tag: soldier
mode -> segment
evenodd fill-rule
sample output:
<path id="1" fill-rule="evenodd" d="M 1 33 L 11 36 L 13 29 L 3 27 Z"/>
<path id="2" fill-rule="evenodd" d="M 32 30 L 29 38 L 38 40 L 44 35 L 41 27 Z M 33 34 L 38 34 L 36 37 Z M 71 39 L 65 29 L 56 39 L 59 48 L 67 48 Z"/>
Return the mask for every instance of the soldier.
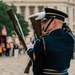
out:
<path id="1" fill-rule="evenodd" d="M 39 38 L 37 38 L 36 42 L 33 49 L 29 51 L 28 50 L 28 55 L 29 55 L 33 62 L 33 71 L 34 75 L 68 75 L 68 68 L 70 67 L 70 63 L 73 53 L 74 41 L 70 34 L 67 33 L 69 32 L 64 32 L 64 30 L 62 28 L 63 24 L 65 20 L 65 18 L 69 17 L 68 16 L 67 14 L 61 11 L 50 8 L 45 8 L 45 15 L 41 22 L 41 28 L 43 32 L 43 36 L 42 36 Z M 31 17 L 36 16 L 38 15 L 32 15 L 34 16 L 29 16 Z"/>

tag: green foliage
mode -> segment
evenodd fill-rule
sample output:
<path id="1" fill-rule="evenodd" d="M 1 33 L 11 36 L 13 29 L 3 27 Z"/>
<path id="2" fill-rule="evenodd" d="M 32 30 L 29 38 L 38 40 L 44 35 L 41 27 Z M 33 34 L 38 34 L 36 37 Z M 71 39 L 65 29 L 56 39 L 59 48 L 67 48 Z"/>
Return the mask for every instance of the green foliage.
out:
<path id="1" fill-rule="evenodd" d="M 13 6 L 14 5 L 10 6 L 6 4 L 1 1 L 0 2 L 0 33 L 2 28 L 5 24 L 7 31 L 7 35 L 12 35 L 11 32 L 14 31 L 12 23 L 9 17 L 6 12 L 9 8 L 13 8 L 15 12 L 17 15 L 18 18 L 21 26 L 23 30 L 25 36 L 27 36 L 29 31 L 28 28 L 29 25 L 28 24 L 21 15 L 16 13 L 16 10 L 17 9 Z"/>
<path id="2" fill-rule="evenodd" d="M 8 32 L 10 29 L 11 28 L 7 27 L 9 26 L 10 22 L 8 19 L 8 14 L 7 16 L 6 10 L 10 7 L 4 3 L 0 1 L 0 30 L 2 29 L 3 25 L 5 25 L 7 29 Z M 0 32 L 1 32 L 2 31 L 0 31 Z M 7 25 L 8 25 L 8 26 L 7 26 Z"/>
<path id="3" fill-rule="evenodd" d="M 21 26 L 25 36 L 27 36 L 29 31 L 28 29 L 27 29 L 29 25 L 27 24 L 29 23 L 25 21 L 23 16 L 19 15 L 21 14 L 16 14 L 16 15 Z"/>

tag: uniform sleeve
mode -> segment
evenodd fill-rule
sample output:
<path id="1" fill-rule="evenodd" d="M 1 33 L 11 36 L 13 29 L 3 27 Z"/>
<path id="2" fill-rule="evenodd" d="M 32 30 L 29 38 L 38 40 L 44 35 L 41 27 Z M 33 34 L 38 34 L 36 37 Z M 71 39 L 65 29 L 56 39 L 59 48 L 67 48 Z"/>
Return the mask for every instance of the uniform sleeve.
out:
<path id="1" fill-rule="evenodd" d="M 33 53 L 33 71 L 34 75 L 42 75 L 42 70 L 44 62 L 43 63 L 44 59 L 44 55 L 43 44 L 41 39 L 37 39 L 37 40 L 34 46 Z"/>
<path id="2" fill-rule="evenodd" d="M 75 38 L 73 34 L 69 32 L 66 33 L 66 34 L 71 40 L 74 45 L 75 39 Z"/>
<path id="3" fill-rule="evenodd" d="M 32 61 L 33 59 L 33 48 L 30 48 L 27 52 L 27 53 L 31 59 Z"/>

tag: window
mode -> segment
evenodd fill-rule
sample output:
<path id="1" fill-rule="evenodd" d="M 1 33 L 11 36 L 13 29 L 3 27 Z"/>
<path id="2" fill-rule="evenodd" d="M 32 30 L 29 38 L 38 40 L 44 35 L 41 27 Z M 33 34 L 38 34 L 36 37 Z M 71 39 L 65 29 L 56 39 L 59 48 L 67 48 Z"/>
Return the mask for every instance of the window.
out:
<path id="1" fill-rule="evenodd" d="M 30 12 L 30 15 L 34 14 L 34 6 L 30 6 L 29 8 Z"/>
<path id="2" fill-rule="evenodd" d="M 44 8 L 43 6 L 39 6 L 38 8 L 40 13 L 41 12 L 42 12 Z"/>
<path id="3" fill-rule="evenodd" d="M 57 6 L 54 6 L 54 9 L 57 9 Z"/>
<path id="4" fill-rule="evenodd" d="M 75 23 L 75 9 L 73 7 L 73 20 Z"/>
<path id="5" fill-rule="evenodd" d="M 25 14 L 25 6 L 20 6 L 21 10 L 21 15 L 24 16 Z"/>
<path id="6" fill-rule="evenodd" d="M 73 30 L 75 30 L 75 25 L 73 25 Z"/>
<path id="7" fill-rule="evenodd" d="M 68 16 L 69 14 L 69 7 L 67 7 L 66 9 Z"/>

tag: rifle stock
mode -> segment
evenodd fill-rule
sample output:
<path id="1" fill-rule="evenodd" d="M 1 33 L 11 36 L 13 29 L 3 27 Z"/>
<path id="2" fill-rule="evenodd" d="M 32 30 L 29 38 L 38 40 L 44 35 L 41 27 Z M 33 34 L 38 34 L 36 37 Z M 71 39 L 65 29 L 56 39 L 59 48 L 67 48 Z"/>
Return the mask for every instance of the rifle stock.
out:
<path id="1" fill-rule="evenodd" d="M 32 65 L 32 61 L 30 59 L 25 69 L 24 73 L 29 73 L 31 65 Z"/>
<path id="2" fill-rule="evenodd" d="M 27 47 L 25 41 L 21 31 L 20 29 L 18 30 L 17 28 L 16 23 L 17 22 L 17 18 L 13 10 L 13 9 L 9 9 L 9 10 L 7 10 L 7 13 L 10 18 L 11 21 L 12 21 L 14 29 L 17 34 L 20 37 L 20 41 L 22 41 L 22 43 L 26 51 L 27 50 Z M 20 32 L 19 31 L 20 30 Z M 19 26 L 19 25 L 18 26 Z M 19 28 L 20 28 L 20 27 Z"/>
<path id="3" fill-rule="evenodd" d="M 42 33 L 41 30 L 41 21 L 39 20 L 35 20 L 36 17 L 32 17 L 31 19 L 30 17 L 30 20 L 32 24 L 34 30 L 37 37 L 40 37 Z"/>

